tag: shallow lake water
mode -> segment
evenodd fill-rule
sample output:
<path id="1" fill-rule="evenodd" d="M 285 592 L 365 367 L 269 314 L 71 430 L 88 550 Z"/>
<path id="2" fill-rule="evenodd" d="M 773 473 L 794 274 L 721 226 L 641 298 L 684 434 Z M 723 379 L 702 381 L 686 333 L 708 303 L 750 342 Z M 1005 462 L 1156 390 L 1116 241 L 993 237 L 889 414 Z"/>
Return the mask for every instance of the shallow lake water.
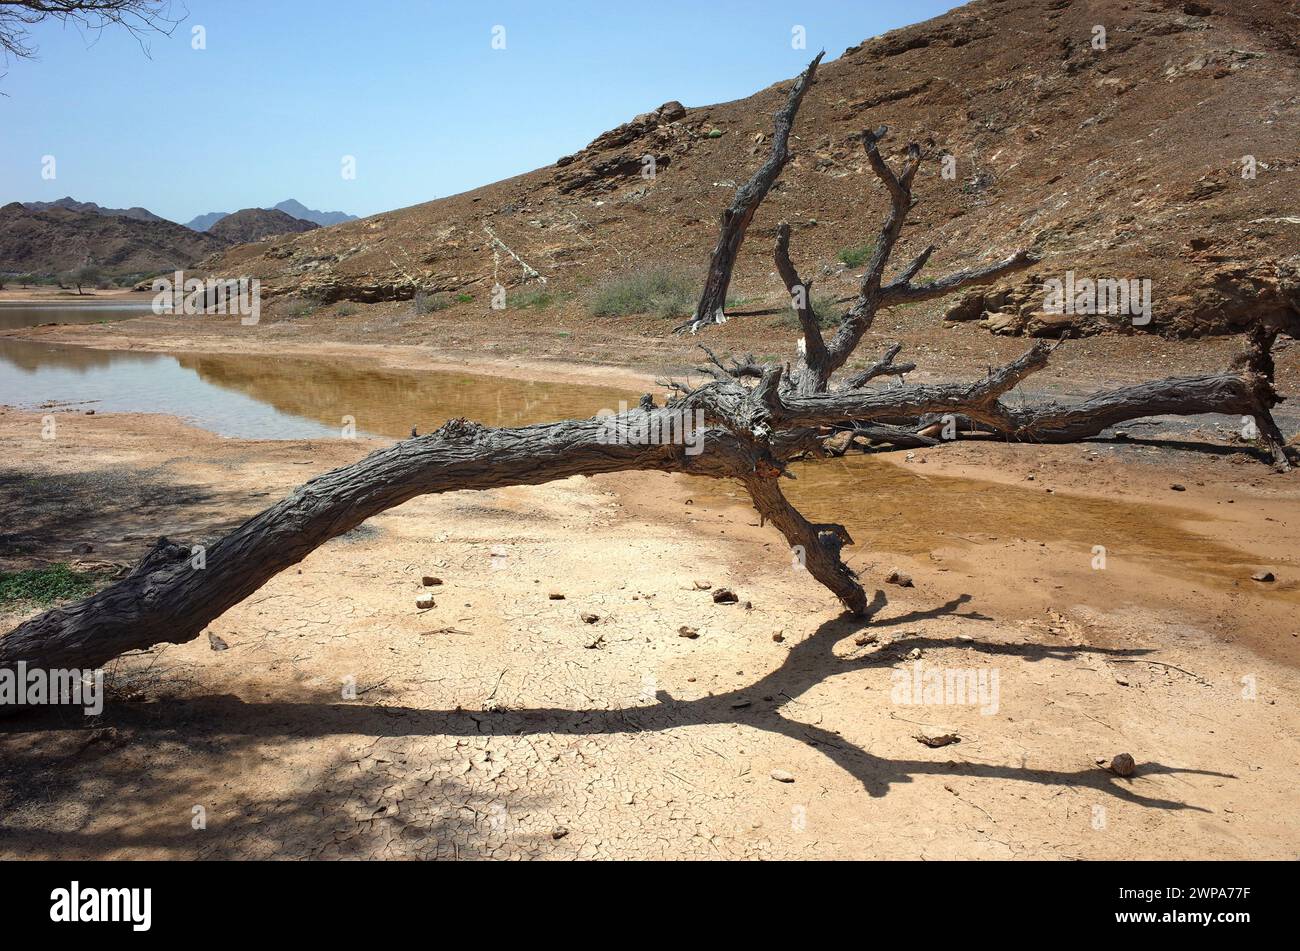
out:
<path id="1" fill-rule="evenodd" d="M 337 437 L 350 418 L 358 433 L 405 439 L 413 427 L 426 434 L 454 416 L 496 426 L 516 426 L 590 415 L 637 399 L 638 394 L 620 389 L 536 382 L 489 375 L 373 368 L 361 362 L 245 355 L 167 354 L 101 350 L 0 338 L 0 403 L 25 407 L 49 406 L 112 412 L 155 412 L 178 416 L 213 432 L 232 437 L 272 439 Z M 1212 518 L 1197 532 L 1194 513 L 1171 506 L 1151 506 L 946 476 L 926 476 L 877 458 L 859 456 L 795 466 L 798 478 L 784 487 L 791 500 L 813 521 L 844 522 L 862 549 L 895 551 L 917 556 L 982 534 L 1074 543 L 1084 552 L 1101 537 L 1115 552 L 1225 586 L 1248 574 L 1250 555 L 1216 540 Z M 702 480 L 691 492 L 703 502 L 748 506 L 740 487 Z M 84 321 L 104 319 L 101 304 L 76 315 Z M 50 312 L 29 308 L 27 319 L 39 318 Z M 1292 585 L 1281 596 L 1300 601 Z M 140 312 L 138 308 L 111 311 L 116 316 Z"/>

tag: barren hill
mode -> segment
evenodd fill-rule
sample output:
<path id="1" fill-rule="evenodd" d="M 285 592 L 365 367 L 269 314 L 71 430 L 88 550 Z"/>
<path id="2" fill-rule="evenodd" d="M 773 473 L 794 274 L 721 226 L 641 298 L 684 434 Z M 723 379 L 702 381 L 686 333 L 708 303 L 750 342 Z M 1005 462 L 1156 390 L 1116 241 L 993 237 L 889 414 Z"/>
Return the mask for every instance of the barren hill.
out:
<path id="1" fill-rule="evenodd" d="M 143 273 L 190 265 L 226 246 L 219 240 L 163 219 L 148 220 L 56 207 L 33 211 L 16 201 L 0 208 L 0 271 L 20 273 L 53 274 L 91 263 L 115 273 Z"/>
<path id="2" fill-rule="evenodd" d="M 302 233 L 318 228 L 315 223 L 293 217 L 285 212 L 273 209 L 247 208 L 221 218 L 207 230 L 208 234 L 220 241 L 230 244 L 236 244 L 256 241 L 271 236 Z"/>
<path id="3" fill-rule="evenodd" d="M 1030 245 L 1043 254 L 1041 263 L 991 290 L 934 304 L 953 319 L 980 319 L 995 333 L 1053 334 L 1067 323 L 1088 331 L 1129 328 L 1129 318 L 1043 314 L 1043 281 L 1055 277 L 1153 279 L 1151 331 L 1178 335 L 1228 332 L 1260 318 L 1300 320 L 1300 145 L 1300 17 L 1290 0 L 1137 0 L 979 0 L 935 19 L 866 41 L 823 66 L 795 124 L 794 158 L 756 217 L 737 265 L 733 294 L 777 302 L 785 295 L 771 263 L 776 224 L 785 219 L 793 226 L 792 256 L 823 293 L 850 293 L 856 272 L 837 260 L 841 251 L 873 239 L 887 202 L 867 166 L 858 137 L 865 127 L 889 126 L 886 154 L 896 154 L 910 138 L 927 144 L 937 159 L 923 165 L 915 190 L 919 198 L 895 258 L 906 261 L 930 242 L 939 246 L 927 273 L 940 274 Z M 634 119 L 551 166 L 456 196 L 278 240 L 232 249 L 216 263 L 220 271 L 261 276 L 270 295 L 294 294 L 321 302 L 405 300 L 420 290 L 470 292 L 480 310 L 497 271 L 507 287 L 523 280 L 524 272 L 487 230 L 560 291 L 574 291 L 609 274 L 661 263 L 701 274 L 716 238 L 719 212 L 767 154 L 773 113 L 789 88 L 789 79 L 736 102 L 685 109 L 673 102 Z M 654 179 L 642 177 L 647 154 L 656 157 Z M 943 155 L 953 156 L 955 176 L 945 178 Z M 1105 27 L 1105 49 L 1093 48 L 1098 26 Z"/>

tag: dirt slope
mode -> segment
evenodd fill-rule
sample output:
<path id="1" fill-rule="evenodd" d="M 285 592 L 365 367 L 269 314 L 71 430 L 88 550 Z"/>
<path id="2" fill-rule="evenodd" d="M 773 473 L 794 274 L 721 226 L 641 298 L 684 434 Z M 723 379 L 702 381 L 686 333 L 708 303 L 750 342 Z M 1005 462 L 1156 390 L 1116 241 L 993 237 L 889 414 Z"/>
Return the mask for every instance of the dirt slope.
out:
<path id="1" fill-rule="evenodd" d="M 892 155 L 911 137 L 955 158 L 955 177 L 945 180 L 939 159 L 922 168 L 916 209 L 897 256 L 902 260 L 932 241 L 940 245 L 929 272 L 933 275 L 1030 244 L 1046 255 L 1040 267 L 1007 280 L 1010 292 L 943 302 L 952 319 L 982 319 L 993 332 L 1050 334 L 1066 321 L 1090 330 L 1129 327 L 1128 319 L 1043 315 L 1041 281 L 1073 270 L 1082 278 L 1153 278 L 1151 331 L 1178 335 L 1226 332 L 1263 318 L 1295 326 L 1300 290 L 1300 217 L 1295 207 L 1300 119 L 1300 16 L 1286 0 L 1115 3 L 1095 0 L 985 0 L 865 42 L 824 65 L 798 119 L 795 158 L 755 220 L 739 263 L 735 294 L 777 303 L 783 293 L 770 261 L 775 224 L 784 218 L 795 226 L 794 258 L 823 292 L 849 293 L 855 275 L 837 260 L 839 250 L 872 239 L 884 207 L 882 190 L 867 168 L 856 136 L 867 126 L 889 125 Z M 551 166 L 471 192 L 250 248 L 232 249 L 216 269 L 262 277 L 271 295 L 290 294 L 316 302 L 409 300 L 417 289 L 474 293 L 466 311 L 482 311 L 494 278 L 492 232 L 561 291 L 577 292 L 604 275 L 659 262 L 701 272 L 716 236 L 717 216 L 735 188 L 765 157 L 773 112 L 788 88 L 788 80 L 740 101 L 688 109 L 667 102 Z M 502 251 L 498 274 L 507 287 L 523 280 L 523 270 Z M 654 180 L 641 177 L 645 155 L 657 158 Z M 1106 28 L 1106 50 L 1091 48 L 1097 25 Z M 1242 178 L 1243 157 L 1254 156 L 1256 178 Z"/>

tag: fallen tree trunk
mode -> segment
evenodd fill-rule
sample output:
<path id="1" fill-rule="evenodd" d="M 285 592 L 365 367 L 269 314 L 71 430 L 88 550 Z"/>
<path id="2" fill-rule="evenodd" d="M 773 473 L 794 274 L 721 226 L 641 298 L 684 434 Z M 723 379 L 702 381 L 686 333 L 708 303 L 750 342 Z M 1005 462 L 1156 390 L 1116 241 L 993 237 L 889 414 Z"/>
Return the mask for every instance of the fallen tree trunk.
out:
<path id="1" fill-rule="evenodd" d="M 735 479 L 745 486 L 759 515 L 781 532 L 812 575 L 856 615 L 868 610 L 866 593 L 839 553 L 852 539 L 842 525 L 810 523 L 787 501 L 779 486 L 788 460 L 819 448 L 834 432 L 899 417 L 957 413 L 1020 441 L 1067 442 L 1091 436 L 1118 422 L 1155 414 L 1256 413 L 1258 381 L 1250 371 L 1165 380 L 1100 393 L 1074 404 L 1008 408 L 1000 398 L 1047 362 L 1053 348 L 1041 342 L 1017 359 L 973 383 L 903 384 L 878 393 L 857 389 L 803 396 L 781 393 L 782 367 L 772 365 L 753 388 L 731 380 L 707 383 L 661 409 L 646 400 L 642 408 L 614 416 L 511 429 L 495 429 L 453 419 L 435 433 L 407 440 L 316 478 L 204 549 L 199 563 L 190 544 L 161 539 L 128 576 L 83 601 L 51 610 L 22 624 L 0 640 L 0 667 L 94 669 L 120 654 L 162 643 L 181 643 L 197 637 L 209 623 L 320 546 L 379 513 L 423 494 L 540 484 L 577 475 L 646 470 Z"/>

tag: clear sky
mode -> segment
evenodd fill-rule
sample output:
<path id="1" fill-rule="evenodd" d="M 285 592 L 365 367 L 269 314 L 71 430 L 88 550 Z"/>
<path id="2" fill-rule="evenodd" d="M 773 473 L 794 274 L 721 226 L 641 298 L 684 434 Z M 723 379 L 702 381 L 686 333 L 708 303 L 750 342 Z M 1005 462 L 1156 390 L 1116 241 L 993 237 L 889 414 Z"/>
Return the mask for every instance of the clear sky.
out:
<path id="1" fill-rule="evenodd" d="M 691 106 L 733 100 L 798 73 L 817 50 L 826 48 L 828 61 L 868 37 L 937 15 L 957 4 L 945 0 L 707 0 L 502 2 L 459 0 L 176 0 L 173 12 L 185 18 L 172 36 L 150 36 L 148 57 L 134 38 L 119 30 L 88 36 L 52 23 L 33 29 L 39 59 L 10 63 L 0 90 L 0 203 L 73 197 L 111 207 L 141 206 L 182 223 L 201 213 L 268 205 L 293 196 L 311 208 L 367 215 L 456 193 L 544 165 L 587 144 L 596 135 L 672 98 Z M 807 49 L 792 48 L 792 28 L 805 27 Z M 42 178 L 43 157 L 54 156 L 55 179 Z M 344 156 L 355 156 L 355 178 L 343 176 Z M 494 27 L 504 27 L 504 49 L 493 49 Z M 204 28 L 206 49 L 195 49 L 194 27 Z"/>

